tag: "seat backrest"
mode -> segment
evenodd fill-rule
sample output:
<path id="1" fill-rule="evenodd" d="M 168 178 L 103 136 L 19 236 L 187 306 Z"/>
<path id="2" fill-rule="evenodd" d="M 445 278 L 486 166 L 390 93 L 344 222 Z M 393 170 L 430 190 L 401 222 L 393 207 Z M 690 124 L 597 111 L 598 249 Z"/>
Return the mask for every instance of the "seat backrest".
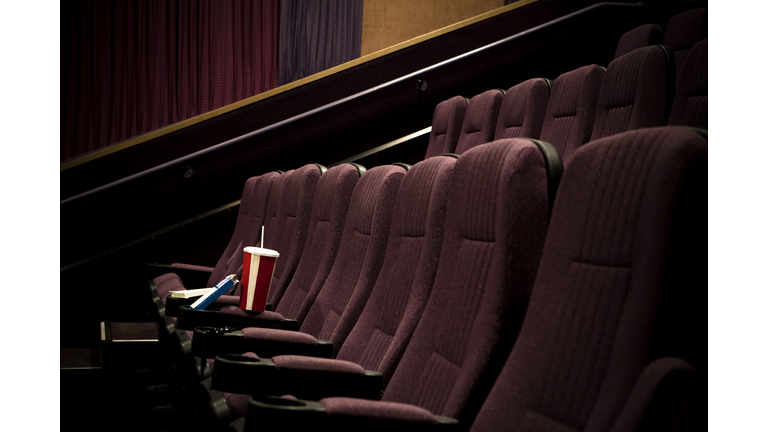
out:
<path id="1" fill-rule="evenodd" d="M 517 138 L 495 141 L 469 150 L 459 157 L 452 175 L 448 200 L 443 243 L 432 292 L 413 336 L 383 395 L 382 400 L 417 405 L 435 414 L 459 418 L 467 422 L 474 416 L 513 344 L 522 322 L 546 234 L 548 219 L 548 183 L 545 157 L 534 140 Z"/>
<path id="2" fill-rule="evenodd" d="M 502 103 L 494 135 L 494 140 L 506 138 L 513 138 L 524 137 L 538 139 L 540 135 L 549 98 L 552 84 L 551 80 L 542 78 L 533 78 L 516 85 L 507 90 Z"/>
<path id="3" fill-rule="evenodd" d="M 273 243 L 272 240 L 277 240 L 269 233 L 277 233 L 279 224 L 279 210 L 283 195 L 283 191 L 288 180 L 296 170 L 288 170 L 280 175 L 274 182 L 270 194 L 270 198 L 268 202 L 265 215 L 264 226 L 265 235 L 264 236 L 267 241 L 266 247 L 273 249 L 277 248 L 277 242 Z M 261 246 L 260 241 L 257 245 Z"/>
<path id="4" fill-rule="evenodd" d="M 662 40 L 661 27 L 657 24 L 644 24 L 633 29 L 623 34 L 618 42 L 614 57 L 615 59 L 636 49 L 648 46 L 661 44 Z"/>
<path id="5" fill-rule="evenodd" d="M 282 196 L 282 192 L 289 177 L 296 170 L 291 170 L 283 172 L 273 180 L 266 206 L 263 222 L 263 228 L 266 233 L 277 232 L 279 219 L 278 215 Z M 247 246 L 252 246 L 254 245 L 261 246 L 261 231 L 262 227 L 258 226 L 251 229 L 259 229 L 258 236 L 255 240 L 255 243 Z M 242 285 L 238 282 L 233 294 L 239 297 L 242 290 Z M 237 274 L 242 278 L 242 267 L 240 267 Z M 269 234 L 265 234 L 265 238 L 269 239 Z M 271 283 L 275 283 L 275 277 Z M 213 283 L 218 283 L 220 279 Z"/>
<path id="6" fill-rule="evenodd" d="M 302 332 L 333 343 L 335 356 L 363 308 L 381 268 L 388 238 L 392 214 L 398 190 L 406 172 L 404 166 L 385 165 L 368 169 L 358 182 L 354 190 L 336 259 L 329 274 L 311 306 L 300 328 Z"/>
<path id="7" fill-rule="evenodd" d="M 458 142 L 456 146 L 455 153 L 459 155 L 471 148 L 492 141 L 495 133 L 496 124 L 501 106 L 504 99 L 504 90 L 494 89 L 484 92 L 471 98 L 462 124 Z"/>
<path id="8" fill-rule="evenodd" d="M 264 231 L 265 248 L 276 250 L 280 255 L 276 262 L 273 276 L 267 301 L 274 305 L 278 303 L 298 264 L 306 239 L 316 187 L 325 167 L 315 164 L 308 164 L 300 168 L 288 172 L 280 176 L 281 183 L 279 206 L 274 214 L 274 218 L 267 221 Z"/>
<path id="9" fill-rule="evenodd" d="M 681 69 L 680 66 L 684 64 L 689 51 L 696 43 L 708 37 L 708 8 L 698 8 L 672 17 L 669 21 L 664 31 L 663 45 L 669 49 L 674 58 L 677 69 L 675 83 L 680 84 Z"/>
<path id="10" fill-rule="evenodd" d="M 669 66 L 669 54 L 665 47 L 656 45 L 637 49 L 612 61 L 607 68 L 600 91 L 591 141 L 630 130 L 664 125 L 667 101 L 671 107 L 672 79 L 667 75 L 673 70 Z"/>
<path id="11" fill-rule="evenodd" d="M 459 137 L 462 125 L 469 101 L 469 99 L 463 96 L 455 96 L 437 105 L 433 114 L 432 125 L 427 150 L 424 159 L 447 153 L 454 153 Z"/>
<path id="12" fill-rule="evenodd" d="M 674 413 L 687 386 L 671 386 L 675 374 L 697 367 L 695 333 L 705 336 L 697 339 L 706 346 L 707 279 L 707 142 L 701 133 L 690 129 L 662 127 L 627 132 L 589 143 L 577 151 L 561 181 L 540 266 L 525 320 L 517 342 L 473 426 L 473 432 L 504 430 L 639 430 L 635 422 L 661 419 L 644 411 L 648 402 L 663 393 Z M 669 430 L 669 424 L 664 428 L 645 423 L 647 430 Z"/>
<path id="13" fill-rule="evenodd" d="M 337 254 L 350 203 L 354 189 L 365 170 L 361 165 L 346 163 L 331 168 L 320 177 L 315 195 L 306 242 L 297 268 L 278 305 L 274 310 L 287 318 L 298 320 L 300 324 L 329 273 Z"/>
<path id="14" fill-rule="evenodd" d="M 598 97 L 605 72 L 605 68 L 595 65 L 588 65 L 560 75 L 554 82 L 545 117 L 540 139 L 553 145 L 559 153 L 563 163 L 566 167 L 571 156 L 580 146 L 589 141 L 594 123 Z"/>
<path id="15" fill-rule="evenodd" d="M 382 268 L 363 311 L 339 351 L 337 359 L 352 361 L 369 370 L 374 370 L 382 373 L 385 387 L 401 357 L 420 318 L 432 288 L 443 238 L 446 204 L 451 176 L 456 160 L 453 156 L 436 156 L 415 164 L 407 173 L 400 187 L 394 209 L 388 242 Z"/>
<path id="16" fill-rule="evenodd" d="M 249 178 L 244 186 L 234 231 L 232 236 L 225 250 L 215 266 L 208 281 L 208 286 L 214 286 L 229 274 L 237 274 L 239 280 L 241 276 L 243 263 L 243 248 L 249 246 L 256 245 L 259 241 L 272 185 L 275 180 L 280 174 L 276 172 L 270 172 L 262 175 Z"/>
<path id="17" fill-rule="evenodd" d="M 689 52 L 683 65 L 681 79 L 676 90 L 668 125 L 682 125 L 700 128 L 708 130 L 708 39 L 704 39 L 696 44 Z"/>

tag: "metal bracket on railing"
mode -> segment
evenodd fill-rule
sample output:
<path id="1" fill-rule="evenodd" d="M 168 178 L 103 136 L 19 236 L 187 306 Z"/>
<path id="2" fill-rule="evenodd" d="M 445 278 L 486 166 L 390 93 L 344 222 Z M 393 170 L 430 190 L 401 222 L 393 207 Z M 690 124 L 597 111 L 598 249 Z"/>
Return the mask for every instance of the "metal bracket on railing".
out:
<path id="1" fill-rule="evenodd" d="M 185 178 L 191 178 L 193 175 L 193 170 L 190 166 L 186 165 L 181 168 L 183 172 L 182 175 Z"/>

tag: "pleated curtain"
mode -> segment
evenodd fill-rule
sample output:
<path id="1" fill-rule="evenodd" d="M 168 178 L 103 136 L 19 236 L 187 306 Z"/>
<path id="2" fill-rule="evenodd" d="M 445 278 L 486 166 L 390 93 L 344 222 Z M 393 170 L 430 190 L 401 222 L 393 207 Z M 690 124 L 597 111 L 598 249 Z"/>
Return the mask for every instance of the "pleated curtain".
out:
<path id="1" fill-rule="evenodd" d="M 362 33 L 363 0 L 280 0 L 279 74 L 279 84 L 283 85 L 360 57 Z"/>
<path id="2" fill-rule="evenodd" d="M 71 3 L 62 10 L 62 67 L 60 160 L 65 160 L 163 127 L 210 111 L 274 88 L 278 85 L 278 38 L 279 0 L 174 0 L 161 1 L 139 0 L 97 0 Z"/>

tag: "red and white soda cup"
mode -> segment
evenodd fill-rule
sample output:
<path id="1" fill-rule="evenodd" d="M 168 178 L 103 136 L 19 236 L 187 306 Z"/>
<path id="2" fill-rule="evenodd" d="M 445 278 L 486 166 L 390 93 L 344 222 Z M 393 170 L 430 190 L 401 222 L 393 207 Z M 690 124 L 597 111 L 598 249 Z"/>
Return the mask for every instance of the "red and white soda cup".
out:
<path id="1" fill-rule="evenodd" d="M 274 250 L 257 247 L 245 247 L 244 251 L 243 268 L 241 286 L 240 308 L 248 311 L 263 312 L 266 304 L 272 279 L 277 258 L 279 257 L 279 253 Z"/>

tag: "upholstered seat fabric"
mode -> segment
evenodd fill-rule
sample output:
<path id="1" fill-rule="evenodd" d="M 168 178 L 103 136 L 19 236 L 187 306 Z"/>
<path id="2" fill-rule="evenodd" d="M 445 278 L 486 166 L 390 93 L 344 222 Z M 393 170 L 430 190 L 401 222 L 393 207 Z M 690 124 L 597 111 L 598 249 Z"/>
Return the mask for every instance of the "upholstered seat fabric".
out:
<path id="1" fill-rule="evenodd" d="M 317 187 L 307 238 L 298 266 L 275 310 L 284 316 L 302 322 L 329 273 L 337 254 L 354 189 L 365 170 L 358 165 L 342 164 L 331 168 L 321 177 Z"/>
<path id="2" fill-rule="evenodd" d="M 300 330 L 321 339 L 333 342 L 335 355 L 351 330 L 366 302 L 378 275 L 384 258 L 394 205 L 400 185 L 406 173 L 404 167 L 392 165 L 385 165 L 369 169 L 360 180 L 354 191 L 339 249 L 334 265 L 306 315 Z"/>
<path id="3" fill-rule="evenodd" d="M 493 141 L 500 109 L 504 99 L 504 91 L 496 89 L 486 91 L 471 98 L 465 114 L 456 148 L 455 153 L 460 155 L 469 149 L 479 145 Z"/>
<path id="4" fill-rule="evenodd" d="M 698 364 L 691 346 L 697 332 L 706 334 L 706 265 L 707 143 L 700 133 L 682 128 L 654 128 L 628 132 L 587 144 L 576 153 L 561 182 L 543 256 L 522 330 L 505 366 L 473 426 L 472 431 L 519 430 L 610 430 L 621 414 L 625 416 L 631 393 L 645 385 L 639 379 L 652 378 L 654 368 L 661 367 L 667 371 L 686 368 L 683 362 L 665 360 L 654 366 L 652 361 L 673 355 L 694 365 Z"/>
<path id="5" fill-rule="evenodd" d="M 550 95 L 551 81 L 541 78 L 533 78 L 516 85 L 507 90 L 501 106 L 494 135 L 495 140 L 499 139 L 524 137 L 538 139 L 540 135 Z"/>
<path id="6" fill-rule="evenodd" d="M 395 206 L 386 252 L 382 268 L 363 311 L 338 353 L 337 359 L 355 362 L 366 369 L 382 372 L 385 387 L 398 363 L 420 318 L 432 288 L 442 245 L 447 201 L 450 192 L 449 185 L 456 159 L 452 157 L 437 156 L 415 164 L 406 175 L 400 188 Z"/>
<path id="7" fill-rule="evenodd" d="M 594 123 L 598 97 L 605 72 L 605 68 L 595 65 L 590 65 L 562 74 L 554 81 L 552 91 L 545 116 L 540 139 L 553 145 L 557 150 L 566 168 L 572 155 L 580 146 L 589 141 Z"/>
<path id="8" fill-rule="evenodd" d="M 708 38 L 696 43 L 686 57 L 685 63 L 682 67 L 682 78 L 677 87 L 668 124 L 673 125 L 682 125 L 705 129 L 708 129 Z"/>
<path id="9" fill-rule="evenodd" d="M 532 141 L 523 139 L 504 139 L 473 148 L 460 156 L 451 178 L 451 195 L 448 202 L 443 243 L 433 289 L 420 321 L 403 356 L 384 393 L 382 400 L 416 405 L 439 415 L 454 417 L 470 422 L 499 370 L 513 344 L 522 321 L 543 245 L 548 218 L 547 176 L 542 152 Z"/>
<path id="10" fill-rule="evenodd" d="M 669 49 L 674 57 L 674 61 L 677 68 L 676 77 L 676 84 L 681 84 L 681 67 L 685 62 L 691 48 L 700 41 L 708 37 L 708 8 L 698 8 L 673 16 L 669 21 L 665 29 L 662 44 Z"/>
<path id="11" fill-rule="evenodd" d="M 630 130 L 664 125 L 667 99 L 672 94 L 673 84 L 668 76 L 669 69 L 669 54 L 664 47 L 656 45 L 637 49 L 614 60 L 609 64 L 602 82 L 592 134 L 591 141 Z"/>
<path id="12" fill-rule="evenodd" d="M 614 57 L 617 58 L 634 50 L 635 49 L 653 45 L 661 44 L 662 40 L 661 29 L 658 24 L 644 24 L 623 34 L 618 42 Z"/>
<path id="13" fill-rule="evenodd" d="M 466 97 L 460 96 L 455 96 L 438 104 L 435 109 L 433 114 L 432 125 L 427 150 L 424 159 L 447 153 L 454 153 L 456 148 L 465 114 L 469 101 Z"/>
<path id="14" fill-rule="evenodd" d="M 233 234 L 226 248 L 214 267 L 194 266 L 183 264 L 175 264 L 176 267 L 201 271 L 209 270 L 211 274 L 208 279 L 208 287 L 212 287 L 228 275 L 235 273 L 240 279 L 242 270 L 243 247 L 257 245 L 260 239 L 261 227 L 264 222 L 267 207 L 273 182 L 280 176 L 276 171 L 247 179 L 244 186 L 235 227 Z M 174 273 L 166 273 L 152 280 L 157 287 L 157 293 L 163 303 L 171 290 L 178 290 L 200 288 L 204 287 L 185 287 L 180 277 Z"/>

